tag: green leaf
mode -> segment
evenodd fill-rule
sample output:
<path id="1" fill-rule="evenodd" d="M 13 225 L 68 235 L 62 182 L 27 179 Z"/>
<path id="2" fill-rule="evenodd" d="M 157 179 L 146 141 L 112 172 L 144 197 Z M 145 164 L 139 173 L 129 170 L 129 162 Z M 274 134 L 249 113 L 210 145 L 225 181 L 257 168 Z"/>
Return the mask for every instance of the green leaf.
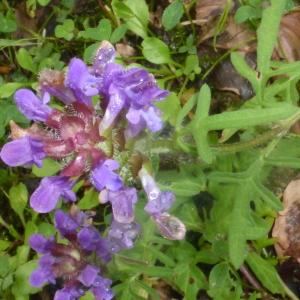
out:
<path id="1" fill-rule="evenodd" d="M 14 283 L 12 288 L 12 292 L 16 298 L 18 300 L 20 296 L 37 293 L 39 289 L 33 287 L 29 284 L 28 277 L 29 279 L 31 273 L 36 269 L 37 265 L 35 261 L 30 261 L 18 267 L 18 268 L 15 273 L 15 278 Z"/>
<path id="2" fill-rule="evenodd" d="M 0 14 L 0 32 L 7 33 L 9 33 L 13 32 L 17 30 L 17 26 L 16 21 L 12 18 L 8 16 L 4 16 L 1 12 Z"/>
<path id="3" fill-rule="evenodd" d="M 227 263 L 224 262 L 214 266 L 210 273 L 209 278 L 209 287 L 208 294 L 215 299 L 225 299 L 224 297 L 228 296 L 228 292 L 231 288 L 231 281 L 229 273 L 229 267 Z"/>
<path id="4" fill-rule="evenodd" d="M 140 1 L 132 0 L 124 0 L 125 4 L 129 7 L 137 18 L 138 18 L 146 29 L 149 21 L 149 11 L 148 6 L 145 0 L 138 0 Z"/>
<path id="5" fill-rule="evenodd" d="M 129 31 L 130 30 L 139 36 L 143 38 L 147 38 L 147 26 L 146 26 L 148 18 L 147 17 L 141 21 L 141 17 L 146 15 L 147 14 L 143 8 L 146 4 L 144 0 L 134 1 L 133 5 L 129 0 L 125 3 L 119 0 L 112 0 L 111 4 L 114 12 L 117 17 L 123 19 L 126 23 L 128 27 Z M 141 12 L 139 11 L 143 9 L 142 14 L 137 13 L 137 12 Z M 127 2 L 132 4 L 130 6 L 127 5 Z M 137 6 L 136 8 L 134 7 Z"/>
<path id="6" fill-rule="evenodd" d="M 87 39 L 91 39 L 97 41 L 109 40 L 111 35 L 112 28 L 110 20 L 106 19 L 102 19 L 96 28 L 87 28 L 85 31 L 81 32 L 81 36 Z"/>
<path id="7" fill-rule="evenodd" d="M 211 92 L 209 86 L 206 84 L 204 84 L 201 88 L 198 94 L 197 99 L 197 108 L 196 110 L 195 119 L 198 120 L 208 116 L 210 107 L 211 99 Z"/>
<path id="8" fill-rule="evenodd" d="M 85 48 L 83 56 L 85 62 L 89 64 L 91 64 L 92 63 L 96 52 L 100 45 L 100 43 L 98 42 L 93 44 L 92 44 L 86 48 Z"/>
<path id="9" fill-rule="evenodd" d="M 41 168 L 37 167 L 38 166 L 33 165 L 32 169 L 32 173 L 36 176 L 39 177 L 43 177 L 52 176 L 56 174 L 61 168 L 61 165 L 56 161 L 52 159 L 48 158 L 47 158 L 43 160 L 43 164 Z"/>
<path id="10" fill-rule="evenodd" d="M 246 261 L 259 280 L 263 285 L 266 288 L 272 293 L 275 294 L 285 294 L 283 286 L 279 276 L 274 266 L 273 266 L 268 262 L 257 254 L 253 252 L 250 252 L 247 257 Z"/>
<path id="11" fill-rule="evenodd" d="M 279 198 L 274 195 L 269 189 L 264 186 L 261 182 L 257 181 L 252 181 L 251 185 L 254 191 L 258 192 L 257 193 L 269 206 L 277 211 L 279 211 L 283 209 L 283 205 Z"/>
<path id="12" fill-rule="evenodd" d="M 148 37 L 147 39 L 146 37 L 142 43 L 142 51 L 145 58 L 149 61 L 155 64 L 158 64 L 169 63 L 173 60 L 171 60 L 170 52 L 168 47 L 164 42 L 159 39 L 155 37 Z"/>
<path id="13" fill-rule="evenodd" d="M 183 72 L 186 75 L 193 74 L 191 73 L 199 74 L 201 72 L 201 68 L 199 66 L 199 60 L 198 55 L 193 54 L 186 56 L 185 66 Z"/>
<path id="14" fill-rule="evenodd" d="M 0 240 L 0 252 L 5 251 L 11 244 L 11 242 L 6 240 Z"/>
<path id="15" fill-rule="evenodd" d="M 193 108 L 195 105 L 198 98 L 197 97 L 198 94 L 194 94 L 194 95 L 190 97 L 188 101 L 185 103 L 183 107 L 179 112 L 176 119 L 176 126 L 175 126 L 177 130 L 179 130 L 184 120 L 184 119 Z"/>
<path id="16" fill-rule="evenodd" d="M 63 23 L 62 25 L 57 25 L 55 28 L 55 36 L 59 38 L 62 38 L 68 41 L 72 40 L 73 36 L 74 38 L 74 33 L 73 33 L 75 26 L 73 20 L 69 19 L 66 19 Z"/>
<path id="17" fill-rule="evenodd" d="M 114 44 L 115 43 L 119 42 L 124 36 L 126 33 L 128 29 L 128 26 L 126 24 L 122 24 L 122 25 L 116 28 L 113 32 L 110 38 L 110 42 Z"/>
<path id="18" fill-rule="evenodd" d="M 282 15 L 283 15 L 286 5 L 286 0 L 280 0 L 282 1 L 275 0 L 271 0 L 271 6 L 264 10 L 263 13 L 261 23 L 257 31 L 258 44 L 257 47 L 257 66 L 259 71 L 264 75 L 270 68 L 270 62 L 274 47 L 276 43 L 278 36 L 278 31 Z"/>
<path id="19" fill-rule="evenodd" d="M 286 104 L 282 104 L 272 108 L 254 109 L 246 109 L 218 114 L 212 115 L 198 123 L 199 128 L 204 127 L 210 130 L 218 130 L 228 128 L 246 128 L 259 125 L 268 124 L 272 122 L 277 122 L 281 120 L 285 119 L 291 116 L 297 112 L 297 108 L 298 107 Z"/>
<path id="20" fill-rule="evenodd" d="M 22 221 L 24 225 L 25 223 L 23 213 L 28 201 L 28 192 L 26 187 L 23 183 L 19 183 L 19 184 L 10 188 L 9 193 L 9 199 L 11 208 L 15 211 Z"/>
<path id="21" fill-rule="evenodd" d="M 230 260 L 236 269 L 240 267 L 246 257 L 247 253 L 247 235 L 245 234 L 247 230 L 247 215 L 249 211 L 249 205 L 250 201 L 248 193 L 248 187 L 242 184 L 237 190 L 238 199 L 234 199 L 234 203 L 232 212 L 231 217 L 231 222 L 229 225 L 228 241 L 229 247 L 229 254 Z"/>
<path id="22" fill-rule="evenodd" d="M 38 0 L 38 2 L 41 6 L 45 6 L 49 4 L 51 0 Z"/>
<path id="23" fill-rule="evenodd" d="M 180 21 L 184 13 L 184 8 L 183 4 L 181 0 L 176 0 L 170 4 L 164 11 L 162 17 L 162 23 L 166 30 L 170 30 L 176 26 Z"/>
<path id="24" fill-rule="evenodd" d="M 172 125 L 175 125 L 177 116 L 181 108 L 180 103 L 178 96 L 174 93 L 170 93 L 170 95 L 163 101 L 157 102 L 156 106 L 163 112 L 163 117 L 165 121 L 170 121 L 168 122 Z"/>
<path id="25" fill-rule="evenodd" d="M 34 73 L 36 72 L 36 65 L 34 65 L 32 58 L 28 51 L 24 48 L 20 48 L 16 55 L 17 60 L 20 66 L 24 69 L 30 71 Z"/>
<path id="26" fill-rule="evenodd" d="M 175 283 L 180 289 L 184 294 L 184 300 L 195 300 L 197 299 L 197 295 L 200 289 L 202 289 L 206 287 L 206 279 L 204 275 L 200 269 L 195 265 L 191 265 L 184 263 L 180 264 L 178 264 L 174 270 L 175 280 L 174 278 Z"/>
<path id="27" fill-rule="evenodd" d="M 7 98 L 11 96 L 16 90 L 27 85 L 26 83 L 8 82 L 10 83 L 6 83 L 0 86 L 0 98 Z"/>
<path id="28" fill-rule="evenodd" d="M 172 190 L 176 195 L 186 197 L 190 197 L 198 194 L 205 188 L 203 180 L 202 182 L 197 178 L 194 179 L 190 178 L 188 179 L 183 179 L 173 182 L 168 188 Z"/>
<path id="29" fill-rule="evenodd" d="M 236 12 L 234 18 L 235 22 L 238 24 L 242 23 L 250 19 L 257 19 L 261 17 L 261 10 L 260 8 L 256 8 L 248 5 L 244 5 L 244 6 L 239 7 Z"/>
<path id="30" fill-rule="evenodd" d="M 241 76 L 245 77 L 251 84 L 255 91 L 259 90 L 258 89 L 258 79 L 257 74 L 247 63 L 244 58 L 239 53 L 233 52 L 231 54 L 231 61 L 234 67 L 238 72 Z"/>
<path id="31" fill-rule="evenodd" d="M 83 198 L 78 202 L 78 206 L 79 208 L 84 210 L 89 209 L 91 209 L 99 205 L 99 193 L 92 188 L 85 192 Z"/>

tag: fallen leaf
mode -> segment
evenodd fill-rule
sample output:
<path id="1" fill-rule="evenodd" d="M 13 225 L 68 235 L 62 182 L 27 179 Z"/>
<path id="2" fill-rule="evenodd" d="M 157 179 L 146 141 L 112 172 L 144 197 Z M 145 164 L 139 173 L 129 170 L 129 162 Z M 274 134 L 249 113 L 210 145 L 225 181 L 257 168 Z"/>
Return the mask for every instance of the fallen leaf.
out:
<path id="1" fill-rule="evenodd" d="M 272 232 L 272 236 L 277 239 L 275 246 L 276 251 L 278 256 L 290 256 L 296 259 L 300 264 L 300 179 L 290 181 L 283 194 L 283 200 L 284 210 L 278 213 Z"/>
<path id="2" fill-rule="evenodd" d="M 278 36 L 279 42 L 279 47 L 277 47 L 277 54 L 280 58 L 284 58 L 290 61 L 295 61 L 300 59 L 300 10 L 287 14 L 282 19 Z"/>
<path id="3" fill-rule="evenodd" d="M 127 44 L 121 43 L 117 43 L 116 45 L 116 49 L 120 56 L 125 57 L 130 57 L 135 55 L 136 54 L 136 50 L 134 48 Z"/>

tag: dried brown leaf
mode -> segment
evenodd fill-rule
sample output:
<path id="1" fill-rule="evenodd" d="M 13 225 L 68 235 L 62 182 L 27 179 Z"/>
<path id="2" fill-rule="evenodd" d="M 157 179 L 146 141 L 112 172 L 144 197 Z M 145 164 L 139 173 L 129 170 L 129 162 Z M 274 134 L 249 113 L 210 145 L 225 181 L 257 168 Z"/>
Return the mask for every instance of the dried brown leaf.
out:
<path id="1" fill-rule="evenodd" d="M 130 57 L 135 55 L 136 54 L 136 50 L 134 48 L 127 44 L 122 43 L 118 43 L 116 44 L 116 48 L 117 52 L 121 55 L 119 56 L 126 57 Z"/>
<path id="2" fill-rule="evenodd" d="M 273 229 L 272 234 L 277 240 L 275 247 L 278 256 L 282 256 L 286 255 L 291 256 L 296 259 L 300 262 L 300 180 L 298 179 L 290 182 L 286 188 L 283 195 L 283 200 L 284 210 L 278 213 Z"/>
<path id="3" fill-rule="evenodd" d="M 288 14 L 283 17 L 281 23 L 279 33 L 279 49 L 277 49 L 277 54 L 280 58 L 284 58 L 290 61 L 295 61 L 300 59 L 300 10 Z"/>

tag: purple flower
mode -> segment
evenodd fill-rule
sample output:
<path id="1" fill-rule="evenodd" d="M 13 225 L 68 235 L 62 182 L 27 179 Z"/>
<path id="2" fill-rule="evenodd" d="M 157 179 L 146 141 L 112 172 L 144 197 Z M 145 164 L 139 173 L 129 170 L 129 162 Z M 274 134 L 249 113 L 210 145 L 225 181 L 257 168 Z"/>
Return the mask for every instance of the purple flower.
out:
<path id="1" fill-rule="evenodd" d="M 54 298 L 54 300 L 75 300 L 84 295 L 84 291 L 80 289 L 72 287 L 66 287 L 60 290 L 56 291 Z"/>
<path id="2" fill-rule="evenodd" d="M 94 73 L 98 80 L 100 94 L 104 96 L 104 100 L 107 104 L 104 116 L 100 126 L 100 132 L 102 133 L 112 125 L 120 113 L 124 109 L 129 110 L 133 110 L 129 115 L 128 120 L 133 119 L 132 113 L 138 112 L 138 115 L 130 126 L 136 127 L 130 129 L 130 136 L 138 134 L 141 130 L 147 127 L 152 131 L 156 131 L 160 130 L 162 126 L 162 122 L 159 115 L 159 110 L 153 106 L 153 102 L 163 100 L 168 94 L 168 92 L 159 88 L 156 83 L 155 78 L 145 70 L 138 68 L 132 68 L 127 70 L 113 62 L 115 55 L 115 49 L 107 42 L 103 42 L 96 55 L 93 67 Z"/>
<path id="3" fill-rule="evenodd" d="M 55 226 L 59 231 L 62 236 L 66 236 L 66 237 L 73 234 L 76 234 L 76 231 L 80 224 L 77 222 L 78 221 L 69 215 L 70 214 L 65 213 L 61 210 L 57 210 L 55 213 Z"/>
<path id="4" fill-rule="evenodd" d="M 91 96 L 98 94 L 97 81 L 96 77 L 90 74 L 88 68 L 83 61 L 77 58 L 73 58 L 70 63 L 65 81 L 65 85 L 72 90 L 77 100 L 91 107 Z"/>
<path id="5" fill-rule="evenodd" d="M 127 114 L 126 115 L 127 120 L 129 121 L 129 126 L 126 131 L 126 136 L 130 138 L 135 136 L 139 134 L 140 132 L 146 128 L 153 132 L 156 132 L 162 129 L 163 125 L 163 123 L 161 117 L 161 113 L 159 109 L 154 106 L 149 106 L 149 107 L 141 109 L 130 108 Z"/>
<path id="6" fill-rule="evenodd" d="M 89 263 L 91 260 L 90 256 L 96 249 L 100 259 L 103 257 L 104 241 L 106 242 L 106 250 L 109 246 L 109 242 L 104 240 L 93 226 L 87 222 L 89 216 L 80 211 L 73 206 L 69 214 L 59 210 L 55 214 L 55 226 L 65 239 L 63 243 L 57 242 L 53 237 L 48 239 L 39 234 L 31 235 L 30 242 L 31 247 L 43 255 L 39 260 L 39 267 L 30 275 L 30 284 L 36 287 L 40 287 L 47 283 L 55 284 L 58 279 L 63 284 L 63 288 L 57 291 L 54 299 L 70 299 L 75 300 L 84 295 L 86 291 L 90 290 L 95 295 L 96 299 L 108 300 L 112 299 L 113 294 L 110 288 L 111 281 L 100 276 L 100 268 Z"/>
<path id="7" fill-rule="evenodd" d="M 109 300 L 113 299 L 114 295 L 110 287 L 112 283 L 112 281 L 108 279 L 98 276 L 95 281 L 91 290 L 95 297 L 95 300 Z"/>
<path id="8" fill-rule="evenodd" d="M 160 232 L 164 236 L 169 239 L 176 240 L 180 240 L 184 238 L 186 231 L 185 225 L 177 218 L 171 215 L 167 212 L 171 207 L 175 199 L 175 197 L 173 193 L 169 191 L 161 191 L 157 185 L 153 177 L 149 174 L 145 168 L 142 168 L 139 172 L 139 176 L 144 189 L 148 198 L 148 202 L 144 208 L 147 213 L 151 216 Z"/>
<path id="9" fill-rule="evenodd" d="M 14 98 L 16 103 L 20 111 L 29 119 L 35 121 L 42 122 L 46 122 L 46 121 L 53 110 L 45 103 L 47 103 L 49 99 L 49 95 L 47 94 L 46 93 L 42 101 L 30 90 L 28 89 L 20 89 L 15 93 Z"/>
<path id="10" fill-rule="evenodd" d="M 161 191 L 154 180 L 154 178 L 143 168 L 142 168 L 139 173 L 143 187 L 147 195 L 148 201 L 147 205 L 145 206 L 145 210 L 148 214 L 152 215 L 156 215 L 161 214 L 169 210 L 171 207 L 175 199 L 175 197 L 173 193 L 168 191 Z"/>
<path id="11" fill-rule="evenodd" d="M 39 267 L 34 271 L 32 273 L 29 279 L 30 284 L 35 287 L 40 287 L 46 283 L 50 283 L 55 284 L 56 281 L 55 278 L 56 277 L 54 273 L 53 266 L 55 262 L 55 259 L 51 254 L 47 253 L 39 259 Z"/>
<path id="12" fill-rule="evenodd" d="M 54 239 L 52 238 L 45 238 L 43 235 L 39 234 L 34 234 L 30 236 L 29 243 L 32 249 L 34 249 L 36 252 L 44 254 L 45 253 L 49 252 L 51 248 L 53 245 Z"/>
<path id="13" fill-rule="evenodd" d="M 127 188 L 125 187 L 117 191 L 103 190 L 100 195 L 102 203 L 109 201 L 112 205 L 113 214 L 116 221 L 120 223 L 131 223 L 134 219 L 134 206 L 137 201 L 137 193 L 135 188 Z"/>
<path id="14" fill-rule="evenodd" d="M 49 212 L 54 209 L 60 197 L 62 197 L 68 200 L 73 202 L 76 200 L 76 196 L 72 189 L 73 182 L 68 179 L 68 177 L 52 176 L 54 177 L 47 177 L 43 178 L 39 186 L 32 195 L 30 199 L 30 204 L 33 209 L 37 212 L 41 213 L 45 213 Z"/>
<path id="15" fill-rule="evenodd" d="M 4 145 L 0 153 L 1 158 L 7 165 L 11 166 L 30 165 L 35 164 L 39 167 L 43 166 L 42 165 L 42 160 L 46 155 L 43 149 L 43 145 L 41 141 L 30 137 L 31 136 L 25 136 L 15 140 L 8 143 Z"/>
<path id="16" fill-rule="evenodd" d="M 91 174 L 93 185 L 100 191 L 104 189 L 105 188 L 112 191 L 116 191 L 122 187 L 123 185 L 122 180 L 119 175 L 113 172 L 119 168 L 119 164 L 114 160 L 110 159 L 107 159 L 92 170 L 92 174 Z"/>
<path id="17" fill-rule="evenodd" d="M 87 265 L 81 272 L 79 276 L 78 275 L 78 279 L 81 283 L 87 287 L 89 287 L 94 284 L 95 281 L 97 277 L 100 270 L 97 268 L 91 265 Z"/>
<path id="18" fill-rule="evenodd" d="M 113 220 L 108 232 L 108 239 L 110 243 L 110 248 L 113 253 L 119 252 L 123 249 L 128 249 L 133 247 L 134 246 L 134 242 L 138 235 L 140 231 L 140 225 L 134 222 L 130 223 L 120 223 L 114 220 Z"/>

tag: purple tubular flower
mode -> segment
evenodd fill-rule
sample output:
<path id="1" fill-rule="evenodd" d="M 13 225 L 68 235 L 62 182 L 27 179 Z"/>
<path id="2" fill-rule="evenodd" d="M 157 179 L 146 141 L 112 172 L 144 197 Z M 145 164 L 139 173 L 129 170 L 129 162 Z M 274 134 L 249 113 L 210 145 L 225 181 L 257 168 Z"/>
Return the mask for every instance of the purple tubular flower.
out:
<path id="1" fill-rule="evenodd" d="M 113 171 L 117 170 L 119 168 L 119 164 L 115 160 L 109 159 L 108 159 L 101 163 L 92 170 L 91 176 L 93 185 L 100 191 L 104 189 L 105 188 L 112 191 L 116 191 L 120 189 L 123 185 L 121 177 Z"/>
<path id="2" fill-rule="evenodd" d="M 110 248 L 113 253 L 119 252 L 123 249 L 128 249 L 133 247 L 135 239 L 136 239 L 140 231 L 140 225 L 134 222 L 130 223 L 120 223 L 114 220 L 113 220 L 110 227 L 108 234 L 108 239 L 110 243 Z"/>
<path id="3" fill-rule="evenodd" d="M 91 96 L 98 94 L 97 82 L 98 82 L 97 78 L 90 74 L 88 68 L 83 61 L 77 58 L 73 58 L 70 63 L 68 71 L 65 82 L 65 85 L 70 88 L 73 92 L 75 96 L 78 101 L 82 102 L 91 107 Z"/>
<path id="4" fill-rule="evenodd" d="M 61 210 L 57 210 L 55 213 L 55 226 L 58 230 L 62 236 L 67 236 L 71 234 L 76 234 L 76 231 L 79 226 L 79 224 L 69 215 L 65 213 Z"/>
<path id="5" fill-rule="evenodd" d="M 38 167 L 42 167 L 42 160 L 46 155 L 43 149 L 43 143 L 40 141 L 29 136 L 26 136 L 21 138 L 14 140 L 4 145 L 0 153 L 1 158 L 7 165 L 15 167 L 15 166 L 36 164 Z"/>
<path id="6" fill-rule="evenodd" d="M 113 62 L 115 55 L 115 51 L 112 45 L 104 41 L 101 45 L 96 55 L 93 68 L 95 76 L 99 79 L 99 87 L 100 94 L 104 96 L 104 100 L 108 103 L 103 119 L 100 125 L 100 133 L 102 133 L 112 125 L 120 113 L 124 109 L 134 110 L 128 115 L 128 120 L 132 119 L 132 123 L 130 123 L 129 136 L 137 135 L 143 129 L 147 127 L 153 132 L 160 130 L 162 126 L 162 122 L 159 114 L 159 110 L 153 106 L 153 102 L 163 100 L 168 94 L 168 92 L 159 88 L 156 83 L 155 78 L 145 70 L 140 68 L 132 68 L 127 70 Z M 138 114 L 134 121 L 132 113 L 136 113 L 138 110 Z"/>
<path id="7" fill-rule="evenodd" d="M 47 105 L 39 99 L 38 98 L 31 90 L 27 89 L 20 89 L 15 93 L 14 98 L 16 103 L 20 111 L 29 119 L 35 121 L 42 122 L 46 122 L 46 121 L 53 110 Z M 48 95 L 45 96 L 48 97 Z"/>
<path id="8" fill-rule="evenodd" d="M 55 275 L 53 271 L 52 267 L 55 261 L 54 257 L 50 254 L 47 253 L 39 259 L 39 267 L 34 271 L 32 273 L 29 279 L 30 284 L 35 287 L 40 287 L 46 283 L 50 283 L 55 284 Z"/>
<path id="9" fill-rule="evenodd" d="M 81 283 L 87 287 L 90 287 L 95 281 L 98 275 L 99 269 L 91 265 L 87 265 L 81 272 L 78 277 L 78 279 Z"/>
<path id="10" fill-rule="evenodd" d="M 39 77 L 39 83 L 42 93 L 48 93 L 61 101 L 66 104 L 70 104 L 77 101 L 76 100 L 76 99 L 71 89 L 70 89 L 64 85 L 64 73 L 61 71 L 53 70 L 49 69 L 45 69 L 40 72 Z"/>
<path id="11" fill-rule="evenodd" d="M 161 214 L 167 211 L 171 208 L 171 206 L 175 199 L 175 197 L 173 193 L 168 191 L 161 191 L 155 182 L 152 176 L 143 168 L 142 168 L 139 173 L 143 187 L 147 195 L 148 201 L 147 205 L 145 207 L 145 211 L 152 216 Z"/>
<path id="12" fill-rule="evenodd" d="M 143 168 L 139 171 L 139 175 L 144 189 L 147 195 L 148 202 L 144 209 L 152 218 L 155 222 L 161 234 L 167 238 L 173 240 L 180 240 L 184 238 L 186 231 L 185 225 L 177 218 L 171 215 L 167 212 L 171 207 L 175 199 L 175 197 L 173 193 L 169 191 L 161 191 L 155 182 L 153 177 L 147 172 L 145 168 Z"/>
<path id="13" fill-rule="evenodd" d="M 114 61 L 115 57 L 115 50 L 113 46 L 109 42 L 105 41 L 103 41 L 100 46 L 94 58 L 93 65 L 93 73 L 98 77 L 102 75 L 106 66 Z"/>
<path id="14" fill-rule="evenodd" d="M 60 197 L 62 197 L 68 200 L 73 202 L 76 200 L 76 196 L 72 189 L 73 182 L 68 179 L 68 177 L 55 176 L 51 177 L 47 177 L 43 178 L 39 186 L 32 195 L 30 199 L 30 204 L 33 209 L 37 212 L 41 213 L 45 213 L 49 212 L 54 209 Z"/>
<path id="15" fill-rule="evenodd" d="M 129 126 L 126 131 L 126 136 L 130 138 L 134 137 L 140 133 L 140 132 L 146 128 L 153 132 L 156 132 L 162 129 L 163 125 L 163 122 L 161 118 L 161 113 L 159 109 L 154 106 L 150 106 L 150 107 L 142 109 L 138 109 L 130 108 L 127 114 L 126 113 L 126 117 L 129 122 Z"/>
<path id="16" fill-rule="evenodd" d="M 34 234 L 30 236 L 29 243 L 32 249 L 34 249 L 36 252 L 44 254 L 50 251 L 50 250 L 53 245 L 54 239 L 52 238 L 45 238 L 43 235 L 39 234 Z"/>
<path id="17" fill-rule="evenodd" d="M 113 299 L 114 295 L 110 287 L 112 283 L 112 281 L 108 279 L 98 276 L 95 281 L 93 287 L 94 288 L 91 288 L 92 293 L 94 294 L 95 300 L 109 300 Z"/>
<path id="18" fill-rule="evenodd" d="M 84 295 L 84 291 L 83 290 L 79 288 L 70 287 L 66 287 L 60 290 L 56 291 L 54 298 L 54 300 L 75 300 Z"/>
<path id="19" fill-rule="evenodd" d="M 102 202 L 107 202 L 107 201 L 111 202 L 114 218 L 117 222 L 122 223 L 131 223 L 134 219 L 134 204 L 138 201 L 137 193 L 135 188 L 127 188 L 125 187 L 117 191 L 103 190 L 100 195 Z"/>

